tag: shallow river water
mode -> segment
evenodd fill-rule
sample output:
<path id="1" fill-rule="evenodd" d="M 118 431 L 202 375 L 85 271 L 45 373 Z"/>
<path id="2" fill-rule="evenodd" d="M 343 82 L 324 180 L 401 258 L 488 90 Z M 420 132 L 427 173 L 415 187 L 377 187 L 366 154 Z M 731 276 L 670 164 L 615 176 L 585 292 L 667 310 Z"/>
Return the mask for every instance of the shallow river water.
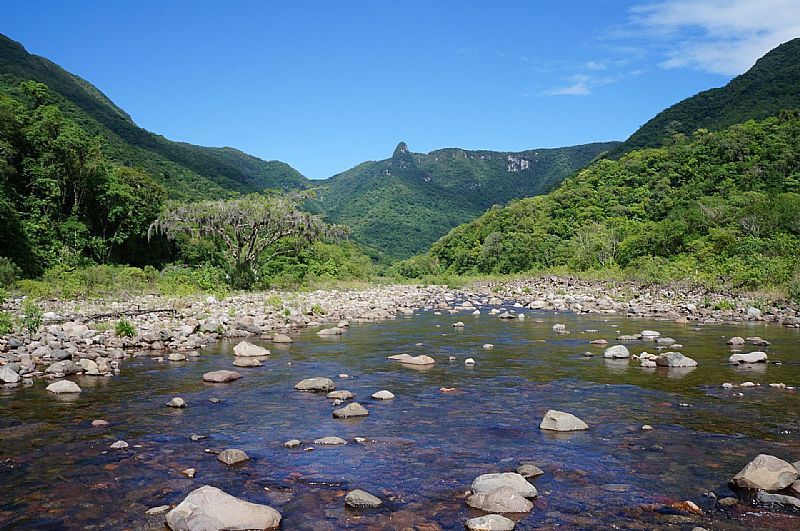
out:
<path id="1" fill-rule="evenodd" d="M 520 517 L 517 529 L 575 528 L 690 529 L 696 524 L 715 529 L 799 529 L 799 515 L 745 505 L 722 510 L 703 494 L 732 495 L 726 481 L 759 453 L 769 453 L 791 462 L 800 460 L 800 395 L 796 391 L 766 387 L 722 390 L 722 382 L 800 385 L 800 331 L 760 324 L 703 327 L 617 317 L 529 312 L 525 321 L 504 321 L 485 315 L 437 316 L 428 311 L 390 321 L 354 325 L 341 338 L 323 338 L 308 329 L 287 346 L 265 344 L 273 353 L 261 368 L 237 368 L 245 377 L 228 385 L 202 383 L 203 372 L 232 368 L 232 343 L 221 343 L 182 363 L 169 363 L 141 357 L 123 362 L 121 374 L 113 378 L 76 377 L 84 393 L 71 399 L 45 393 L 45 383 L 0 391 L 0 528 L 49 529 L 163 529 L 163 516 L 146 516 L 148 507 L 179 503 L 192 489 L 209 483 L 241 498 L 273 506 L 283 514 L 283 529 L 463 529 L 464 520 L 481 514 L 466 507 L 465 494 L 476 475 L 512 470 L 523 460 L 538 464 L 546 473 L 534 481 L 540 494 L 531 513 Z M 700 362 L 696 369 L 641 369 L 636 362 L 611 362 L 602 358 L 602 347 L 588 345 L 589 340 L 639 332 L 652 328 L 684 345 L 682 352 Z M 356 420 L 335 420 L 326 396 L 292 390 L 297 380 L 327 375 L 369 409 L 370 416 Z M 770 341 L 769 358 L 784 362 L 745 369 L 728 366 L 727 337 L 758 335 Z M 550 408 L 574 413 L 590 425 L 590 431 L 555 435 L 538 429 L 544 412 Z M 343 495 L 352 488 L 366 489 L 386 501 L 380 510 L 345 510 Z M 385 359 L 395 353 L 430 354 L 437 365 L 421 371 Z M 251 461 L 228 469 L 210 451 L 234 447 L 248 452 Z M 706 513 L 691 520 L 660 507 L 681 500 L 695 500 Z M 349 440 L 346 446 L 308 448 L 313 439 L 332 434 Z M 628 343 L 631 353 L 656 352 L 654 342 Z M 172 396 L 182 396 L 190 405 L 181 411 L 164 406 Z M 397 396 L 386 402 L 371 400 L 370 394 L 385 388 Z M 296 437 L 304 442 L 298 449 L 286 450 L 282 442 Z M 120 438 L 131 444 L 126 450 L 109 450 L 109 445 Z M 558 336 L 551 327 L 562 322 L 572 334 Z M 107 428 L 91 428 L 94 418 L 111 422 Z M 182 469 L 197 468 L 194 480 L 182 476 Z M 451 327 L 458 319 L 466 324 L 464 330 Z M 478 363 L 471 368 L 463 364 L 468 356 Z M 206 439 L 191 441 L 191 434 L 206 435 Z M 641 431 L 642 424 L 652 424 L 654 431 Z"/>

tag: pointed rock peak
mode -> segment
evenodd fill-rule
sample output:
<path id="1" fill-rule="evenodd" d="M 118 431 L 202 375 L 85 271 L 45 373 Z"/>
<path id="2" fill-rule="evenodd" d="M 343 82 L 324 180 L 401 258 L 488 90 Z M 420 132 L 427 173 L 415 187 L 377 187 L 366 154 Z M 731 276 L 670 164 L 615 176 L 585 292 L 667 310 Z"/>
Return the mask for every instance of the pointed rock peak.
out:
<path id="1" fill-rule="evenodd" d="M 394 151 L 393 153 L 393 157 L 396 157 L 400 155 L 404 155 L 408 153 L 409 152 L 407 144 L 405 142 L 401 141 L 397 146 Z"/>

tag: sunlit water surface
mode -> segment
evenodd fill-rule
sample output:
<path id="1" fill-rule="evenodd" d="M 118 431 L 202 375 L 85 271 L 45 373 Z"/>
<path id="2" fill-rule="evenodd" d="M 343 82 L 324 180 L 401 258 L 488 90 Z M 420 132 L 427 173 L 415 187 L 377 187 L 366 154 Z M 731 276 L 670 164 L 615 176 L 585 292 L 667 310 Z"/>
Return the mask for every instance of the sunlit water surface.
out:
<path id="1" fill-rule="evenodd" d="M 605 316 L 528 313 L 526 321 L 502 321 L 487 315 L 436 316 L 429 312 L 385 322 L 355 325 L 340 338 L 321 338 L 309 329 L 288 346 L 266 345 L 273 352 L 262 368 L 237 368 L 245 377 L 230 384 L 205 384 L 201 379 L 203 372 L 232 368 L 231 343 L 204 349 L 201 356 L 182 363 L 158 362 L 144 356 L 124 363 L 119 377 L 75 379 L 85 392 L 71 400 L 45 393 L 43 381 L 30 387 L 0 390 L 0 527 L 48 529 L 162 529 L 164 516 L 145 516 L 148 507 L 179 503 L 189 491 L 207 483 L 250 501 L 271 504 L 284 515 L 284 529 L 463 529 L 464 520 L 479 513 L 466 507 L 464 496 L 474 478 L 483 473 L 512 470 L 522 461 L 535 462 L 547 473 L 534 481 L 540 494 L 531 513 L 520 519 L 517 529 L 618 527 L 645 529 L 670 525 L 672 515 L 651 508 L 676 501 L 693 499 L 707 511 L 695 520 L 723 530 L 756 527 L 797 529 L 800 521 L 795 515 L 764 514 L 746 505 L 723 511 L 702 494 L 732 495 L 726 481 L 759 453 L 769 453 L 791 461 L 800 460 L 800 399 L 797 392 L 766 387 L 722 390 L 722 382 L 743 382 L 800 384 L 800 332 L 772 325 L 708 326 L 698 330 L 689 325 Z M 589 340 L 639 332 L 653 328 L 685 345 L 682 352 L 700 362 L 697 369 L 641 369 L 636 362 L 609 362 Z M 369 417 L 353 420 L 332 419 L 332 402 L 321 395 L 293 391 L 295 382 L 310 376 L 329 376 L 370 410 Z M 784 362 L 743 369 L 729 366 L 726 337 L 758 335 L 771 341 L 770 358 Z M 538 426 L 546 409 L 569 411 L 589 423 L 590 431 L 570 434 L 544 433 Z M 386 500 L 380 510 L 356 511 L 344 508 L 343 495 L 352 488 L 362 488 Z M 428 353 L 438 362 L 427 370 L 407 368 L 385 358 L 395 353 Z M 247 451 L 251 461 L 229 469 L 205 449 L 220 450 L 233 447 Z M 350 444 L 306 451 L 314 437 L 343 436 Z M 190 407 L 179 411 L 164 406 L 173 395 L 185 398 Z M 384 388 L 397 396 L 386 402 L 372 400 L 369 395 Z M 653 342 L 629 343 L 632 352 L 655 351 Z M 120 438 L 132 445 L 127 450 L 109 451 L 109 445 Z M 282 442 L 296 437 L 304 442 L 299 449 L 285 450 Z M 563 322 L 572 333 L 558 336 L 551 327 Z M 108 428 L 91 428 L 92 419 L 108 419 Z M 182 476 L 182 469 L 197 468 L 194 480 Z M 468 356 L 477 360 L 474 368 L 463 365 Z M 451 327 L 457 319 L 465 322 L 464 330 Z M 652 424 L 654 431 L 641 431 L 642 424 Z M 208 436 L 194 443 L 192 433 Z M 583 357 L 587 349 L 600 356 Z"/>

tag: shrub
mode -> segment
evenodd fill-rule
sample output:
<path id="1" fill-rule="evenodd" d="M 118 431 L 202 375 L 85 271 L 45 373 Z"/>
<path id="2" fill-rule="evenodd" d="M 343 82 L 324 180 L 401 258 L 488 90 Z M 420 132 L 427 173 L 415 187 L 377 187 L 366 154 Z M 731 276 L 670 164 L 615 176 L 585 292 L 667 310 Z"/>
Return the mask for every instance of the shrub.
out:
<path id="1" fill-rule="evenodd" d="M 26 298 L 22 304 L 22 315 L 20 323 L 24 331 L 31 337 L 38 331 L 42 324 L 43 318 L 43 313 L 36 301 L 30 298 Z"/>
<path id="2" fill-rule="evenodd" d="M 13 320 L 10 312 L 4 311 L 0 311 L 0 336 L 9 335 L 13 330 Z"/>
<path id="3" fill-rule="evenodd" d="M 17 279 L 20 274 L 20 270 L 13 261 L 6 257 L 0 255 L 0 288 L 8 287 Z"/>
<path id="4" fill-rule="evenodd" d="M 134 326 L 130 322 L 123 318 L 116 323 L 115 328 L 115 335 L 118 337 L 126 337 L 131 338 L 136 335 L 136 331 Z"/>

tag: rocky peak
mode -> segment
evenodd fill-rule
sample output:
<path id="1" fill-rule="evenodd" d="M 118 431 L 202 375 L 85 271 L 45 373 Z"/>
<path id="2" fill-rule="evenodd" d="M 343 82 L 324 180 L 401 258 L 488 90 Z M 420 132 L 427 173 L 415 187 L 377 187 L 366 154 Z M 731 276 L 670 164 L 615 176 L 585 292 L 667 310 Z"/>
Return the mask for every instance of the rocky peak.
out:
<path id="1" fill-rule="evenodd" d="M 400 156 L 407 155 L 409 152 L 407 144 L 405 142 L 401 141 L 402 142 L 399 142 L 393 153 L 393 158 L 395 158 Z"/>

